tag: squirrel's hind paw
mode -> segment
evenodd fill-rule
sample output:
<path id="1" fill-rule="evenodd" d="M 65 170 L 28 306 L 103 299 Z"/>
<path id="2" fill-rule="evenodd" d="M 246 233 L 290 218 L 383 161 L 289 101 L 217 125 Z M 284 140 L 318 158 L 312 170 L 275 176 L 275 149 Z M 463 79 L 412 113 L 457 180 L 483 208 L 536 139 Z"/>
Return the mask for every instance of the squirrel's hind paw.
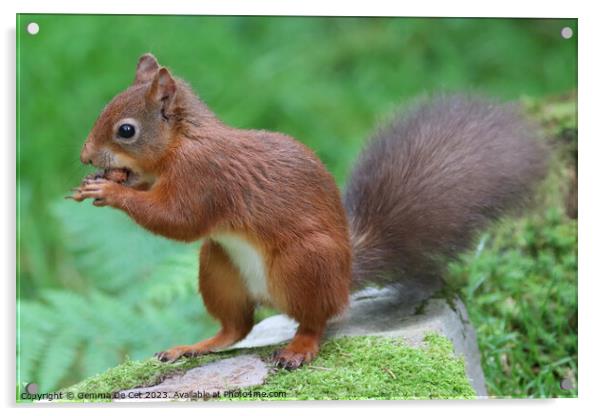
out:
<path id="1" fill-rule="evenodd" d="M 163 362 L 172 363 L 183 357 L 194 357 L 202 355 L 207 353 L 210 351 L 205 351 L 197 350 L 187 346 L 183 346 L 179 347 L 175 347 L 168 350 L 156 353 L 154 355 L 159 361 Z"/>
<path id="2" fill-rule="evenodd" d="M 311 361 L 315 358 L 315 353 L 311 352 L 296 352 L 288 350 L 286 348 L 279 350 L 275 351 L 271 356 L 271 361 L 278 367 L 283 368 L 289 370 L 294 370 Z"/>

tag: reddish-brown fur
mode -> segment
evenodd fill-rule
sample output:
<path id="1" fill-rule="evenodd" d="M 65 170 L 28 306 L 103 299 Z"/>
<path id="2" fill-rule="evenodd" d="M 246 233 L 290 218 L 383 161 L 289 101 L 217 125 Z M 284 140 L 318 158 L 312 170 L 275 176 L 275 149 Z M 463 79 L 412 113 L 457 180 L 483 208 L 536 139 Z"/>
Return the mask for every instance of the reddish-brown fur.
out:
<path id="1" fill-rule="evenodd" d="M 274 359 L 283 366 L 293 368 L 314 357 L 327 320 L 342 311 L 347 304 L 351 277 L 351 251 L 346 218 L 337 186 L 323 165 L 309 149 L 286 135 L 264 131 L 239 130 L 225 125 L 215 117 L 182 81 L 163 79 L 166 88 L 161 87 L 161 77 L 172 79 L 167 71 L 152 64 L 155 59 L 146 54 L 141 60 L 134 85 L 114 99 L 101 114 L 84 146 L 81 156 L 83 162 L 106 168 L 127 167 L 145 180 L 126 186 L 102 179 L 87 179 L 77 193 L 78 199 L 95 198 L 94 204 L 122 209 L 139 224 L 154 233 L 179 241 L 192 241 L 209 236 L 203 247 L 201 258 L 200 289 L 208 311 L 222 323 L 222 329 L 215 337 L 191 346 L 176 347 L 158 355 L 162 360 L 174 360 L 183 355 L 199 354 L 229 345 L 245 337 L 251 329 L 254 303 L 261 300 L 251 298 L 237 269 L 219 245 L 210 239 L 212 235 L 235 234 L 244 237 L 264 256 L 271 304 L 296 319 L 300 324 L 297 336 Z M 140 120 L 140 124 L 155 131 L 139 145 L 123 145 L 114 139 L 115 122 L 127 117 Z M 153 77 L 140 74 L 142 66 L 155 73 Z"/>
<path id="2" fill-rule="evenodd" d="M 176 360 L 179 356 L 201 354 L 230 345 L 246 336 L 253 326 L 253 309 L 258 302 L 267 302 L 299 321 L 298 332 L 289 345 L 274 355 L 277 364 L 294 369 L 315 357 L 328 319 L 343 311 L 348 302 L 352 273 L 356 284 L 377 280 L 387 283 L 412 278 L 416 284 L 431 285 L 440 275 L 445 261 L 469 246 L 476 231 L 521 203 L 545 172 L 545 150 L 536 138 L 537 129 L 525 122 L 515 108 L 461 96 L 445 96 L 415 108 L 379 132 L 362 154 L 351 175 L 345 195 L 345 207 L 332 177 L 311 150 L 286 135 L 264 131 L 234 129 L 220 122 L 183 81 L 175 79 L 148 53 L 140 59 L 133 85 L 113 99 L 99 117 L 82 150 L 81 161 L 106 169 L 127 168 L 131 173 L 123 183 L 89 176 L 72 197 L 78 201 L 93 197 L 95 205 L 121 209 L 142 226 L 156 234 L 184 242 L 207 238 L 202 248 L 199 285 L 207 310 L 223 325 L 217 336 L 193 345 L 175 347 L 159 354 L 160 360 Z M 249 246 L 263 259 L 267 297 L 251 289 L 252 282 L 219 237 L 232 235 Z M 115 131 L 124 118 L 137 125 L 138 135 L 129 141 L 119 137 Z"/>

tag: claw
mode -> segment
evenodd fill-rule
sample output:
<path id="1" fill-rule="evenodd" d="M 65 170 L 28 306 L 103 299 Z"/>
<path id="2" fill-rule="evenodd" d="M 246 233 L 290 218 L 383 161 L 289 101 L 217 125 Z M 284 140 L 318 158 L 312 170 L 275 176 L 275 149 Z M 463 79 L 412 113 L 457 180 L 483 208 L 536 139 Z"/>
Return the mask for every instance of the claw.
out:
<path id="1" fill-rule="evenodd" d="M 71 195 L 64 196 L 65 199 L 71 199 L 77 202 L 81 202 L 85 199 L 81 194 L 79 191 L 78 192 Z"/>
<path id="2" fill-rule="evenodd" d="M 164 362 L 173 362 L 173 360 L 169 360 L 169 357 L 167 357 L 166 352 L 159 352 L 154 355 L 159 361 Z"/>
<path id="3" fill-rule="evenodd" d="M 89 178 L 91 179 L 87 179 L 84 181 L 84 185 L 98 184 L 102 183 L 107 182 L 107 180 L 102 178 L 97 179 L 95 178 Z"/>
<path id="4" fill-rule="evenodd" d="M 174 354 L 170 358 L 170 355 L 169 350 L 157 353 L 155 355 L 159 361 L 163 362 L 172 363 L 176 361 L 183 356 L 185 356 L 185 354 Z"/>
<path id="5" fill-rule="evenodd" d="M 286 349 L 282 349 L 273 352 L 271 356 L 271 360 L 275 366 L 288 370 L 294 370 L 300 367 L 305 363 L 311 361 L 311 357 L 306 354 L 294 352 L 290 351 Z"/>
<path id="6" fill-rule="evenodd" d="M 183 357 L 196 357 L 210 352 L 210 350 L 200 349 L 194 348 L 190 346 L 183 346 L 179 347 L 175 347 L 166 351 L 159 352 L 154 355 L 159 361 L 172 363 Z"/>

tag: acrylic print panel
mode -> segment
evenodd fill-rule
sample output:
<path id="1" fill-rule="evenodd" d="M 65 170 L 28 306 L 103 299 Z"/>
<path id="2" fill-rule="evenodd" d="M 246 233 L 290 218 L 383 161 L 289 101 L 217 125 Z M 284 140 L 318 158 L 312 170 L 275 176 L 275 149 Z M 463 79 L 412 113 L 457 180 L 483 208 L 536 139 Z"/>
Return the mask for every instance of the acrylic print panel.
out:
<path id="1" fill-rule="evenodd" d="M 522 398 L 573 397 L 577 395 L 577 314 L 576 67 L 578 26 L 576 19 L 509 19 L 51 15 L 20 14 L 17 19 L 18 169 L 17 379 L 18 401 L 57 400 L 92 402 L 128 399 L 292 400 L 473 398 L 478 396 Z M 481 222 L 528 198 L 519 213 L 491 222 Z M 241 338 L 244 349 L 216 352 Z M 357 296 L 360 277 L 371 288 Z M 342 313 L 319 337 L 327 319 Z M 232 375 L 244 368 L 246 384 Z M 546 172 L 542 146 L 550 148 Z M 300 336 L 286 347 L 300 322 Z M 221 374 L 228 382 L 217 382 L 210 374 Z M 517 103 L 516 111 L 500 103 Z M 173 387 L 179 379 L 190 387 Z M 352 305 L 342 314 L 349 295 Z"/>

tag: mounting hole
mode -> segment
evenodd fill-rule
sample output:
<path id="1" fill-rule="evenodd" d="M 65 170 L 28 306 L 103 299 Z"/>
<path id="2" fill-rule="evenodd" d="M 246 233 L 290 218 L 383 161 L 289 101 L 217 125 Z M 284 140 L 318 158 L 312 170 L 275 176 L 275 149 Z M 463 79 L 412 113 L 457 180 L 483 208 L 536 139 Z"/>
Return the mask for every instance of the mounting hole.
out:
<path id="1" fill-rule="evenodd" d="M 33 383 L 28 383 L 25 387 L 25 391 L 29 394 L 35 394 L 38 392 L 38 388 L 37 384 Z"/>
<path id="2" fill-rule="evenodd" d="M 39 26 L 36 22 L 32 22 L 27 25 L 27 32 L 31 35 L 36 35 L 39 31 Z"/>
<path id="3" fill-rule="evenodd" d="M 573 34 L 573 32 L 572 28 L 568 27 L 565 27 L 561 29 L 561 35 L 564 39 L 568 39 L 572 38 Z"/>

